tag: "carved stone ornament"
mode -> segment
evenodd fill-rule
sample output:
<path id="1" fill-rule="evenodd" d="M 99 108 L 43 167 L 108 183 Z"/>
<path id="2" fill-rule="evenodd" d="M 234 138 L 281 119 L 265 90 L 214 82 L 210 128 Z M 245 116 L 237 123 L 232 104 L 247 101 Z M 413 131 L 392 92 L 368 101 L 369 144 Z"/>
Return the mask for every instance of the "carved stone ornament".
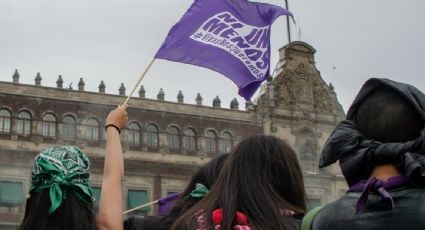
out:
<path id="1" fill-rule="evenodd" d="M 332 114 L 333 109 L 335 106 L 335 99 L 328 87 L 321 78 L 317 71 L 309 71 L 309 68 L 303 63 L 299 63 L 294 70 L 287 68 L 285 68 L 279 76 L 275 78 L 276 84 L 275 90 L 276 106 L 286 108 L 297 108 L 297 104 L 300 102 L 304 103 L 312 104 L 316 112 L 324 114 Z"/>
<path id="2" fill-rule="evenodd" d="M 280 76 L 277 77 L 276 92 L 277 94 L 275 95 L 277 99 L 276 102 L 277 106 L 285 106 L 283 107 L 293 106 L 297 104 L 297 102 L 313 103 L 313 98 L 311 82 L 311 77 L 305 67 L 303 63 L 300 63 L 294 71 L 290 69 L 284 69 Z"/>
<path id="3" fill-rule="evenodd" d="M 313 90 L 314 106 L 316 110 L 317 111 L 321 113 L 332 113 L 333 105 L 334 105 L 333 100 L 333 99 L 330 94 L 330 91 L 320 79 L 315 79 L 313 83 Z"/>
<path id="4" fill-rule="evenodd" d="M 287 107 L 285 108 L 291 107 L 291 105 L 295 104 L 295 91 L 293 90 L 294 86 L 294 82 L 293 78 L 294 74 L 291 70 L 287 69 L 286 69 L 274 80 L 276 80 L 276 84 L 275 91 L 276 92 L 275 97 L 276 98 L 275 103 L 277 107 Z"/>

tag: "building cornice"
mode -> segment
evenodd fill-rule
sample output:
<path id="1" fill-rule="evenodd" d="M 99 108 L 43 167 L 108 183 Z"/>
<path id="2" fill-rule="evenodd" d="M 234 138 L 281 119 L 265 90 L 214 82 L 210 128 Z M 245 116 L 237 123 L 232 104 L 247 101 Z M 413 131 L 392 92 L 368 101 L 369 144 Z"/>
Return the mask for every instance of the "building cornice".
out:
<path id="1" fill-rule="evenodd" d="M 56 88 L 41 86 L 36 86 L 24 84 L 17 84 L 0 81 L 0 92 L 5 94 L 21 96 L 25 96 L 43 98 L 55 100 L 66 101 L 113 106 L 120 104 L 122 104 L 126 97 L 110 94 L 103 94 L 94 92 L 80 91 L 60 88 Z M 187 115 L 193 115 L 205 117 L 251 122 L 252 120 L 248 111 L 212 107 L 178 103 L 179 102 L 161 101 L 152 99 L 132 97 L 129 106 L 138 109 Z"/>

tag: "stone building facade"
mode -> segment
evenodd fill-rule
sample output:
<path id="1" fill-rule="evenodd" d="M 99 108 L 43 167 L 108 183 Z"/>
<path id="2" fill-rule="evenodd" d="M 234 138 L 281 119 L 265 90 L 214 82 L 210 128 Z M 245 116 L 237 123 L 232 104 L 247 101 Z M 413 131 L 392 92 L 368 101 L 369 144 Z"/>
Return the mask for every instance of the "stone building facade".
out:
<path id="1" fill-rule="evenodd" d="M 280 61 L 274 75 L 264 84 L 255 102 L 246 102 L 245 110 L 240 110 L 238 101 L 233 100 L 229 109 L 221 107 L 221 103 L 218 97 L 213 101 L 213 106 L 203 106 L 202 97 L 198 94 L 195 105 L 183 103 L 183 95 L 180 91 L 175 102 L 165 101 L 163 89 L 158 94 L 157 99 L 146 99 L 143 87 L 140 88 L 139 97 L 132 98 L 128 111 L 130 124 L 121 136 L 123 145 L 125 169 L 124 192 L 125 208 L 130 208 L 182 190 L 193 172 L 217 153 L 228 151 L 243 138 L 255 133 L 263 133 L 277 135 L 289 143 L 296 151 L 302 166 L 310 205 L 313 206 L 334 200 L 343 193 L 346 187 L 345 182 L 337 167 L 318 170 L 317 165 L 320 150 L 336 123 L 344 118 L 344 113 L 331 84 L 326 84 L 315 67 L 314 48 L 304 42 L 292 42 L 279 50 L 280 54 Z M 85 83 L 81 78 L 77 90 L 64 88 L 61 76 L 57 79 L 57 87 L 43 87 L 41 75 L 37 74 L 34 85 L 19 84 L 19 72 L 15 71 L 12 82 L 0 82 L 0 229 L 12 229 L 21 219 L 25 197 L 30 185 L 31 166 L 35 155 L 43 149 L 53 145 L 77 145 L 88 154 L 92 165 L 92 183 L 98 197 L 101 184 L 105 144 L 104 121 L 109 111 L 125 100 L 125 86 L 120 86 L 119 95 L 105 94 L 105 85 L 103 81 L 99 86 L 99 92 L 88 92 L 84 90 Z M 155 213 L 155 206 L 142 209 L 139 213 L 151 214 Z"/>

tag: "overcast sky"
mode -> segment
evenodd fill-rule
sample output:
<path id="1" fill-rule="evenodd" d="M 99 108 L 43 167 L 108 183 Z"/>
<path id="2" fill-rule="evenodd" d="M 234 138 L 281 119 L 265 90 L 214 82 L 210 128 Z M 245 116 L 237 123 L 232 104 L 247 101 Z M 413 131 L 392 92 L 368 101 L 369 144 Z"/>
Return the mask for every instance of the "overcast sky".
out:
<path id="1" fill-rule="evenodd" d="M 41 73 L 43 85 L 55 87 L 58 75 L 62 75 L 66 86 L 72 83 L 75 90 L 81 76 L 85 79 L 86 90 L 97 91 L 101 80 L 105 81 L 107 92 L 117 94 L 120 83 L 124 82 L 128 93 L 155 54 L 173 24 L 177 22 L 193 1 L 189 0 L 5 0 L 0 0 L 0 81 L 12 81 L 12 74 L 16 68 L 20 71 L 22 83 L 33 84 L 37 72 Z M 396 1 L 390 0 L 289 0 L 290 9 L 294 14 L 298 25 L 292 25 L 292 39 L 305 41 L 316 49 L 316 64 L 324 81 L 333 83 L 340 102 L 346 110 L 364 81 L 371 77 L 384 77 L 412 84 L 425 92 L 425 13 L 425 1 L 421 0 Z M 205 105 L 212 105 L 212 99 L 217 95 L 222 99 L 222 107 L 228 108 L 231 100 L 236 97 L 243 108 L 245 100 L 238 96 L 236 86 L 228 79 L 213 71 L 189 65 L 157 60 L 142 82 L 149 98 L 155 98 L 160 88 L 164 88 L 166 100 L 176 101 L 178 90 L 182 90 L 187 103 L 193 103 L 198 91 L 203 96 Z M 286 23 L 285 17 L 280 17 L 272 27 L 272 54 L 271 67 L 275 66 L 278 59 L 278 48 L 287 44 Z M 263 2 L 284 6 L 284 0 L 263 0 Z"/>

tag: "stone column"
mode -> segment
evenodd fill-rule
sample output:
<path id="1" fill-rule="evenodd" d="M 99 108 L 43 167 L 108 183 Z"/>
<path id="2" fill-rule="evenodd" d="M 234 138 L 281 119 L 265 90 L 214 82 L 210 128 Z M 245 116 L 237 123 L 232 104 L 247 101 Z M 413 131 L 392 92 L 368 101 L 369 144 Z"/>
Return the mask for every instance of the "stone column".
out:
<path id="1" fill-rule="evenodd" d="M 157 200 L 161 198 L 162 194 L 161 195 L 162 189 L 162 182 L 161 175 L 158 174 L 154 176 L 153 181 L 153 200 Z M 156 214 L 158 213 L 158 205 L 154 205 L 154 208 L 153 213 Z"/>

